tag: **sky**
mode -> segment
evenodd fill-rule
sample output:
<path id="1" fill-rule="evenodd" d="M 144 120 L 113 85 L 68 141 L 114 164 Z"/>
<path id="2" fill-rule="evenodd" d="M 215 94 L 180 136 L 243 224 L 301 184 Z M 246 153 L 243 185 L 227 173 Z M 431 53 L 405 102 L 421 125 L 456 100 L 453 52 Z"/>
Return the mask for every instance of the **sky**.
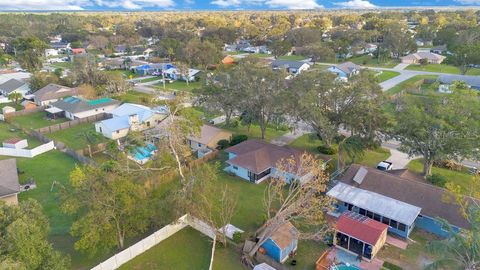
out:
<path id="1" fill-rule="evenodd" d="M 389 7 L 442 6 L 476 6 L 480 7 L 480 0 L 0 0 L 0 11 L 18 10 L 37 11 L 50 11 L 54 10 L 63 11 L 107 11 L 111 10 L 124 11 L 151 11 L 174 10 L 281 10 L 337 8 L 354 9 L 384 7 Z"/>

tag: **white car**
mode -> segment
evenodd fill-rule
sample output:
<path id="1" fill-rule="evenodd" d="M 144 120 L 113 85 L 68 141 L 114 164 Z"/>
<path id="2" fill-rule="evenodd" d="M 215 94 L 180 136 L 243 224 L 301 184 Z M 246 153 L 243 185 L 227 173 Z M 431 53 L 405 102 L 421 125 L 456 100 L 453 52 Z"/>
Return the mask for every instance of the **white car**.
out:
<path id="1" fill-rule="evenodd" d="M 380 162 L 377 166 L 377 170 L 378 169 L 382 171 L 388 171 L 393 169 L 393 163 L 391 162 L 385 161 Z"/>

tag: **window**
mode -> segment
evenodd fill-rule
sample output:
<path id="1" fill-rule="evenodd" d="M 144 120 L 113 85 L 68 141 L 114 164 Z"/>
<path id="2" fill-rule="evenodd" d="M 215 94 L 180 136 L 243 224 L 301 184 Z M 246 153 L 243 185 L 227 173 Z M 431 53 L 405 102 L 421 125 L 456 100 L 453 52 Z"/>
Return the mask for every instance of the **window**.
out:
<path id="1" fill-rule="evenodd" d="M 237 166 L 233 166 L 234 171 L 235 170 L 238 170 L 238 167 Z"/>
<path id="2" fill-rule="evenodd" d="M 96 112 L 98 112 L 98 109 L 95 109 Z"/>
<path id="3" fill-rule="evenodd" d="M 100 133 L 104 132 L 102 131 L 102 127 L 99 127 L 99 128 Z"/>
<path id="4" fill-rule="evenodd" d="M 200 143 L 198 143 L 198 147 L 201 147 L 203 145 Z"/>
<path id="5" fill-rule="evenodd" d="M 381 216 L 378 214 L 374 214 L 373 219 L 377 221 L 380 221 L 381 220 Z"/>
<path id="6" fill-rule="evenodd" d="M 398 222 L 392 219 L 391 221 L 390 219 L 390 226 L 394 228 L 397 228 L 398 223 L 396 223 Z"/>
<path id="7" fill-rule="evenodd" d="M 359 214 L 362 215 L 364 215 L 365 217 L 366 213 L 366 210 L 362 208 L 359 209 Z"/>
<path id="8" fill-rule="evenodd" d="M 382 222 L 383 223 L 387 225 L 389 225 L 390 221 L 390 219 L 385 217 L 383 217 Z"/>
<path id="9" fill-rule="evenodd" d="M 402 223 L 398 223 L 398 230 L 403 231 L 407 230 L 406 229 L 406 225 Z"/>
<path id="10" fill-rule="evenodd" d="M 117 130 L 116 133 L 119 134 L 119 130 Z"/>
<path id="11" fill-rule="evenodd" d="M 350 212 L 353 208 L 353 205 L 352 204 L 348 204 L 348 209 Z"/>
<path id="12" fill-rule="evenodd" d="M 373 218 L 373 212 L 367 211 L 366 214 L 367 217 L 372 218 Z"/>
<path id="13" fill-rule="evenodd" d="M 148 128 L 149 126 L 150 128 L 150 122 L 148 121 L 146 123 Z"/>

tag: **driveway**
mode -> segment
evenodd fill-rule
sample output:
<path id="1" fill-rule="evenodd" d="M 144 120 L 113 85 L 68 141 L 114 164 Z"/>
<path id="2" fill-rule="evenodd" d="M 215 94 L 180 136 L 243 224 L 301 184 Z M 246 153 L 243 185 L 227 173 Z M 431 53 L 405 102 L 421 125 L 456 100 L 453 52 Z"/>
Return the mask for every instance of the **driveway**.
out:
<path id="1" fill-rule="evenodd" d="M 381 87 L 383 91 L 387 91 L 387 90 L 392 88 L 404 81 L 416 76 L 415 74 L 405 73 L 399 73 L 401 74 L 397 76 L 383 82 L 379 84 Z"/>
<path id="2" fill-rule="evenodd" d="M 401 63 L 399 64 L 394 67 L 392 68 L 397 71 L 403 70 L 410 64 L 403 63 Z"/>

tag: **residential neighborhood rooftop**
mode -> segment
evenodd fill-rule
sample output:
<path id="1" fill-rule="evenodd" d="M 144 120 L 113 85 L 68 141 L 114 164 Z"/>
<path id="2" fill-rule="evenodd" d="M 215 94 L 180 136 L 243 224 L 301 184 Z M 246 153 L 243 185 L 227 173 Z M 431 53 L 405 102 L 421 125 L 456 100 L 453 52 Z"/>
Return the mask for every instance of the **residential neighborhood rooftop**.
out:
<path id="1" fill-rule="evenodd" d="M 8 159 L 4 160 L 0 160 L 0 197 L 8 196 L 14 194 L 18 193 L 20 191 L 20 187 L 17 170 L 16 159 Z"/>
<path id="2" fill-rule="evenodd" d="M 2 91 L 5 93 L 9 93 L 13 91 L 26 84 L 24 81 L 12 78 L 12 79 L 9 80 L 1 84 L 0 85 L 0 91 Z"/>
<path id="3" fill-rule="evenodd" d="M 388 225 L 382 223 L 369 218 L 354 212 L 346 211 L 340 216 L 335 225 L 337 230 L 359 240 L 372 245 L 376 245 L 377 242 L 383 233 L 384 231 L 388 229 Z"/>

